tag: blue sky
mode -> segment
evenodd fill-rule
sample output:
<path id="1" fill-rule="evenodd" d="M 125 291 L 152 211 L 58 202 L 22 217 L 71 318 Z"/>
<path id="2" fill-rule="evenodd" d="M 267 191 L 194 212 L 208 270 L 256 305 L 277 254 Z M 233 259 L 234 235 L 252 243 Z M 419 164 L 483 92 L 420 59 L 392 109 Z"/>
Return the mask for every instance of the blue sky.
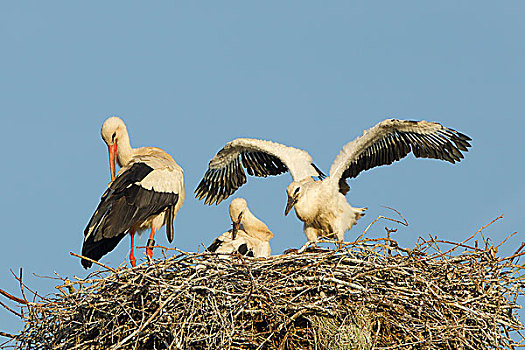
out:
<path id="1" fill-rule="evenodd" d="M 195 251 L 229 228 L 228 200 L 218 206 L 206 207 L 192 196 L 212 156 L 228 141 L 238 137 L 263 138 L 306 149 L 325 173 L 342 146 L 386 117 L 437 121 L 472 136 L 474 146 L 459 165 L 410 157 L 391 166 L 373 169 L 352 180 L 348 200 L 355 207 L 369 207 L 368 213 L 346 236 L 347 241 L 357 237 L 379 215 L 391 215 L 382 205 L 393 207 L 402 212 L 411 225 L 399 229 L 395 236 L 403 246 L 413 246 L 418 236 L 432 234 L 448 240 L 462 240 L 499 215 L 505 215 L 483 233 L 497 243 L 514 231 L 519 231 L 500 252 L 508 255 L 521 245 L 524 219 L 523 148 L 525 72 L 524 3 L 517 1 L 496 2 L 482 1 L 398 1 L 360 2 L 354 1 L 178 2 L 168 1 L 56 2 L 4 2 L 0 6 L 0 145 L 3 151 L 0 205 L 3 251 L 0 257 L 0 288 L 19 295 L 18 285 L 9 272 L 23 267 L 26 283 L 43 294 L 52 293 L 57 282 L 32 275 L 86 276 L 78 260 L 68 254 L 80 251 L 84 228 L 109 180 L 107 149 L 100 137 L 100 127 L 106 117 L 117 114 L 126 121 L 133 146 L 158 146 L 171 153 L 185 171 L 187 199 L 176 220 L 174 245 L 183 250 Z M 246 198 L 252 211 L 273 230 L 272 250 L 275 255 L 290 247 L 300 247 L 306 240 L 296 215 L 283 216 L 289 175 L 268 179 L 252 179 L 234 195 Z M 129 239 L 101 261 L 114 267 L 128 260 Z M 0 330 L 16 333 L 22 322 L 0 310 Z M 385 222 L 379 222 L 369 232 L 370 237 L 383 236 Z M 156 242 L 167 245 L 163 231 Z M 138 242 L 145 245 L 145 235 Z"/>

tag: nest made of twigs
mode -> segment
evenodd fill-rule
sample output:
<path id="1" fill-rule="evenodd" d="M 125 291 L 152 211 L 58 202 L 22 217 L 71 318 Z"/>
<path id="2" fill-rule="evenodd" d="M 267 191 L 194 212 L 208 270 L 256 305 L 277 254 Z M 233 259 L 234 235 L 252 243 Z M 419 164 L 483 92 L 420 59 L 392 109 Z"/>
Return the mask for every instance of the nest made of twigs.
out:
<path id="1" fill-rule="evenodd" d="M 453 248 L 465 251 L 451 255 L 452 249 L 442 253 L 435 239 L 421 240 L 413 250 L 399 248 L 394 240 L 385 238 L 355 242 L 340 249 L 287 254 L 257 259 L 238 256 L 222 256 L 181 252 L 134 268 L 102 269 L 85 279 L 66 283 L 61 294 L 22 305 L 25 329 L 9 344 L 26 349 L 312 349 L 512 349 L 523 328 L 516 315 L 517 297 L 524 294 L 523 269 L 515 262 L 522 253 L 518 251 L 509 258 L 496 258 L 496 247 L 488 245 L 484 249 L 457 244 Z"/>

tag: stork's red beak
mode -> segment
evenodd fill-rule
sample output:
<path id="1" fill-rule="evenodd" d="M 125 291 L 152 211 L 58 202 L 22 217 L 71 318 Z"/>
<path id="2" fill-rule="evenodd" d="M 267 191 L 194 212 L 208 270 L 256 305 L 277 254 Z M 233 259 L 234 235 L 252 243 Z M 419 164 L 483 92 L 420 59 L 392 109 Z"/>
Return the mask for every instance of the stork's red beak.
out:
<path id="1" fill-rule="evenodd" d="M 110 166 L 111 181 L 114 181 L 116 177 L 116 170 L 117 150 L 117 144 L 116 142 L 112 145 L 108 145 L 109 160 Z"/>

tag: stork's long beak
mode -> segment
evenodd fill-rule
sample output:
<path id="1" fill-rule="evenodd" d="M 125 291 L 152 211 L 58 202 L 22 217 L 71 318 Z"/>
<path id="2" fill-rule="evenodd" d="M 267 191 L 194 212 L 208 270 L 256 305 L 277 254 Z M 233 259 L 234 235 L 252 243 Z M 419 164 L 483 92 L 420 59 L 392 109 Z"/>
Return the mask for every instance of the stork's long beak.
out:
<path id="1" fill-rule="evenodd" d="M 109 157 L 110 168 L 111 180 L 114 181 L 116 177 L 116 170 L 117 150 L 117 144 L 116 142 L 112 145 L 108 145 L 108 149 Z"/>
<path id="2" fill-rule="evenodd" d="M 297 201 L 297 196 L 293 197 L 288 197 L 288 199 L 284 214 L 285 214 L 286 217 L 292 208 L 293 208 Z"/>
<path id="3" fill-rule="evenodd" d="M 236 236 L 240 226 L 240 222 L 233 222 L 232 236 L 232 240 L 235 240 L 236 238 Z"/>
<path id="4" fill-rule="evenodd" d="M 241 220 L 243 215 L 243 212 L 241 212 L 238 217 L 237 221 L 234 221 L 233 223 L 232 236 L 232 240 L 235 240 L 236 238 L 237 233 L 240 227 Z"/>

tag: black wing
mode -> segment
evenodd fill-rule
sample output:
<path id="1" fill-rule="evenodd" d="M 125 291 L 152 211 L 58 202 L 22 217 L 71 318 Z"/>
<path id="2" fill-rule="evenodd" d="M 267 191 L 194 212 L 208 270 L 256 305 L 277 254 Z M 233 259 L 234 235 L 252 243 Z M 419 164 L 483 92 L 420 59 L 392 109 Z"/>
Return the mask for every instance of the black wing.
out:
<path id="1" fill-rule="evenodd" d="M 378 166 L 391 164 L 405 157 L 412 151 L 417 158 L 430 158 L 444 160 L 452 163 L 459 162 L 463 157 L 462 151 L 467 152 L 471 139 L 466 135 L 435 122 L 388 119 L 378 124 L 353 141 L 344 146 L 334 162 L 330 170 L 330 176 L 339 177 L 339 191 L 345 195 L 349 188 L 344 179 L 356 177 L 361 172 Z"/>
<path id="2" fill-rule="evenodd" d="M 224 242 L 218 238 L 213 241 L 213 242 L 206 250 L 210 252 L 216 252 L 221 246 Z"/>
<path id="3" fill-rule="evenodd" d="M 249 175 L 260 177 L 266 177 L 270 175 L 279 175 L 288 171 L 287 167 L 279 158 L 263 152 L 251 152 L 247 151 L 240 153 L 240 156 L 224 167 L 208 169 L 195 191 L 196 196 L 199 200 L 205 198 L 205 204 L 218 204 L 231 195 L 246 182 L 246 176 L 242 167 L 246 168 Z"/>
<path id="4" fill-rule="evenodd" d="M 84 232 L 85 237 L 82 249 L 82 255 L 92 259 L 97 260 L 113 249 L 118 243 L 134 226 L 138 225 L 151 216 L 158 214 L 167 208 L 173 207 L 177 202 L 179 194 L 164 192 L 158 192 L 141 187 L 140 182 L 155 169 L 144 163 L 138 162 L 117 177 L 103 195 L 99 204 L 88 224 Z M 82 259 L 82 265 L 86 268 L 91 267 L 91 262 Z M 169 221 L 167 231 L 169 240 L 173 223 Z M 173 215 L 170 216 L 168 211 L 168 217 L 173 220 Z"/>
<path id="5" fill-rule="evenodd" d="M 278 175 L 289 171 L 294 179 L 298 181 L 310 176 L 317 177 L 325 176 L 313 163 L 311 157 L 306 151 L 265 140 L 238 138 L 226 144 L 209 163 L 208 169 L 195 191 L 195 195 L 199 199 L 205 198 L 205 204 L 218 204 L 232 194 L 247 181 L 243 166 L 247 171 L 249 175 L 263 177 Z"/>

